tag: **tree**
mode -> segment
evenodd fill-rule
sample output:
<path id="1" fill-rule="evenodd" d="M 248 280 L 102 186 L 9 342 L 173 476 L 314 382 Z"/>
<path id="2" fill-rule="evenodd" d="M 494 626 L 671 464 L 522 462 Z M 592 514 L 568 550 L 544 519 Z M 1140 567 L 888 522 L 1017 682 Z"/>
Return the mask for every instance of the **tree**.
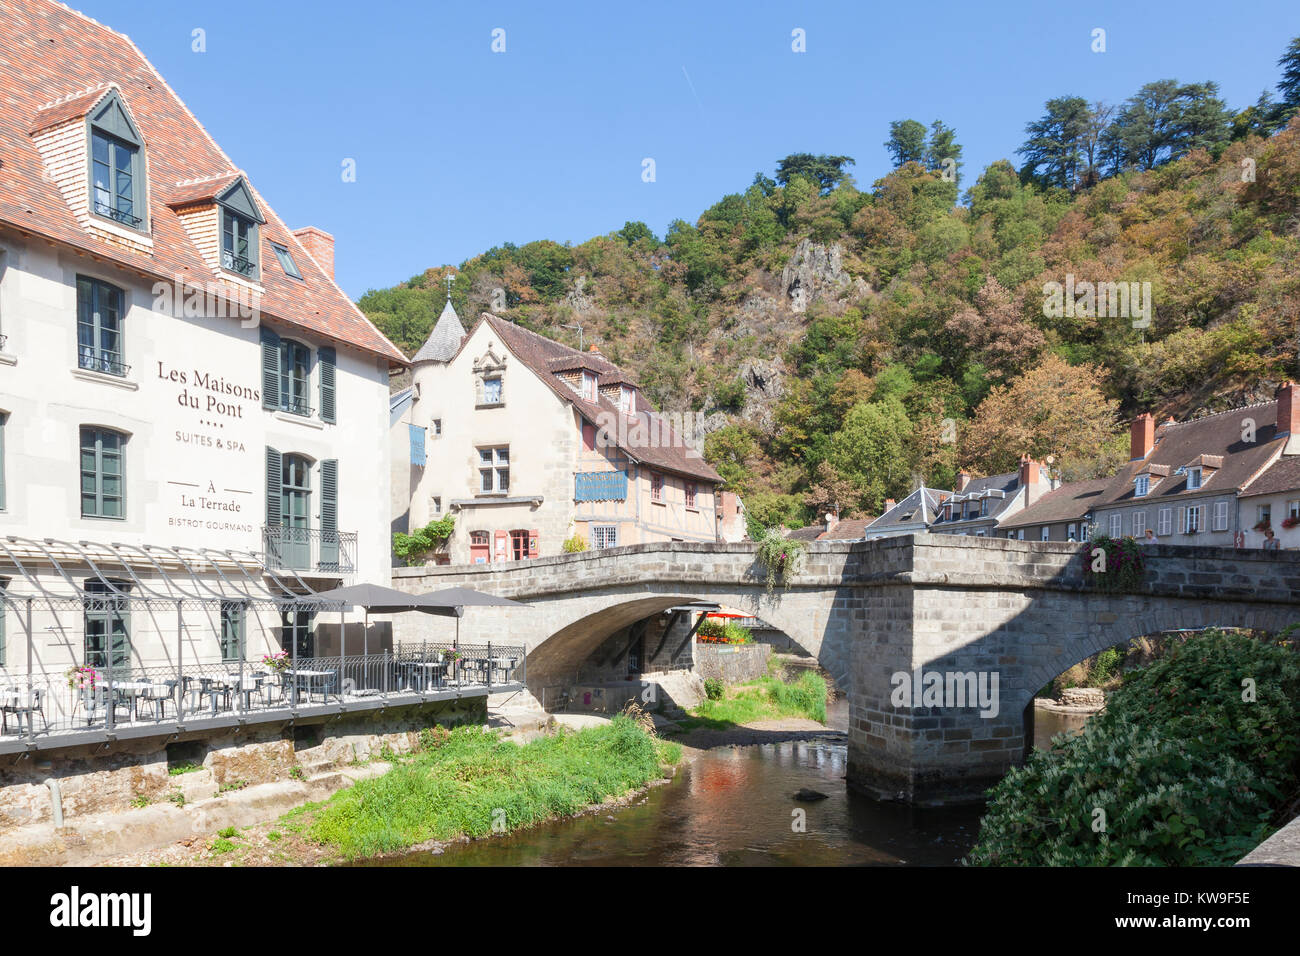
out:
<path id="1" fill-rule="evenodd" d="M 1000 378 L 1007 379 L 1022 370 L 1036 358 L 1046 343 L 1041 331 L 1019 313 L 1010 293 L 992 276 L 987 276 L 984 284 L 976 295 L 974 307 L 966 307 L 946 323 L 945 329 L 958 337 L 977 358 Z"/>
<path id="2" fill-rule="evenodd" d="M 806 153 L 790 154 L 778 162 L 776 170 L 776 182 L 782 186 L 787 186 L 794 177 L 802 177 L 816 186 L 822 196 L 828 194 L 849 176 L 844 167 L 855 165 L 855 160 L 847 156 L 814 155 Z"/>
<path id="3" fill-rule="evenodd" d="M 840 474 L 830 462 L 822 461 L 818 467 L 814 484 L 804 498 L 805 504 L 813 511 L 815 520 L 828 511 L 838 517 L 847 517 L 849 512 L 861 496 L 854 482 Z"/>
<path id="4" fill-rule="evenodd" d="M 884 145 L 892 157 L 894 168 L 900 167 L 908 162 L 924 163 L 926 150 L 926 127 L 921 123 L 911 119 L 890 122 L 890 138 Z"/>
<path id="5" fill-rule="evenodd" d="M 902 498 L 907 494 L 910 475 L 908 441 L 912 429 L 903 404 L 894 397 L 884 401 L 858 404 L 849 411 L 840 430 L 832 436 L 829 462 L 837 473 L 850 481 L 858 491 L 854 506 L 878 515 L 887 497 Z"/>
<path id="6" fill-rule="evenodd" d="M 1072 469 L 1079 459 L 1104 459 L 1102 453 L 1116 431 L 1117 403 L 1105 397 L 1100 388 L 1101 369 L 1090 365 L 1071 366 L 1057 355 L 1051 355 L 1008 385 L 992 387 L 965 430 L 962 445 L 963 461 L 988 475 L 1014 471 L 1022 454 L 1028 454 L 1040 461 L 1051 455 L 1061 469 Z"/>
<path id="7" fill-rule="evenodd" d="M 946 126 L 939 120 L 935 120 L 931 126 L 930 134 L 925 153 L 925 162 L 928 169 L 943 174 L 945 179 L 955 185 L 960 183 L 960 159 L 963 147 L 955 141 L 955 130 Z"/>
<path id="8" fill-rule="evenodd" d="M 1281 100 L 1289 112 L 1284 120 L 1300 108 L 1300 36 L 1291 40 L 1286 50 L 1279 59 L 1278 66 L 1282 68 L 1282 76 L 1277 85 Z"/>
<path id="9" fill-rule="evenodd" d="M 1088 129 L 1091 111 L 1086 101 L 1081 96 L 1058 97 L 1047 102 L 1044 116 L 1026 126 L 1025 131 L 1029 137 L 1017 152 L 1026 158 L 1021 176 L 1027 181 L 1033 180 L 1045 185 L 1074 189 L 1079 185 L 1085 134 Z"/>
<path id="10" fill-rule="evenodd" d="M 616 233 L 627 245 L 632 246 L 643 240 L 655 248 L 660 244 L 653 232 L 643 221 L 627 221 L 622 229 Z"/>
<path id="11" fill-rule="evenodd" d="M 1145 85 L 1120 108 L 1105 135 L 1105 147 L 1122 165 L 1150 169 L 1183 155 L 1194 148 L 1212 149 L 1227 141 L 1230 135 L 1230 116 L 1223 101 L 1217 97 L 1218 87 L 1214 82 L 1180 85 L 1175 79 L 1167 79 Z"/>

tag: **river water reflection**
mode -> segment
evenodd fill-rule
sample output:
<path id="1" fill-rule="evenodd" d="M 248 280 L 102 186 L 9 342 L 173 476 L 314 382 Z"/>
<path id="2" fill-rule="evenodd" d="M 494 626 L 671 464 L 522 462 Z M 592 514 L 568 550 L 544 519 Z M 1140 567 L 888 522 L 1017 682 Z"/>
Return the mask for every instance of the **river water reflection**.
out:
<path id="1" fill-rule="evenodd" d="M 455 845 L 441 854 L 418 853 L 384 863 L 399 866 L 533 866 L 956 865 L 969 850 L 977 837 L 982 807 L 917 810 L 851 793 L 844 783 L 848 753 L 841 739 L 776 743 L 705 751 L 680 769 L 672 783 L 654 788 L 630 807 L 540 826 L 510 835 Z M 1047 747 L 1053 734 L 1082 727 L 1083 718 L 1040 711 L 1035 716 L 1035 746 Z M 812 803 L 795 802 L 792 795 L 803 787 L 827 794 L 827 799 Z M 827 722 L 833 727 L 847 725 L 847 708 L 839 701 Z M 803 833 L 795 828 L 797 810 L 806 813 Z"/>

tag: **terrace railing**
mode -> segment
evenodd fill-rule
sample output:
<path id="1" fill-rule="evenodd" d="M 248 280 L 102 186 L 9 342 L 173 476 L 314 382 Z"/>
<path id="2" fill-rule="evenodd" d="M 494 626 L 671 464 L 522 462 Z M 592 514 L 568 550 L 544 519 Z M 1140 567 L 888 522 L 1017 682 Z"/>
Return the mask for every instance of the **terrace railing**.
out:
<path id="1" fill-rule="evenodd" d="M 120 728 L 183 723 L 222 717 L 275 720 L 314 705 L 337 704 L 348 710 L 364 710 L 380 701 L 412 700 L 450 690 L 500 691 L 523 686 L 526 649 L 515 645 L 459 645 L 423 641 L 361 654 L 284 658 L 281 666 L 268 666 L 262 659 L 213 661 L 177 666 L 165 663 L 83 667 L 59 675 L 0 672 L 0 740 L 114 732 Z"/>
<path id="2" fill-rule="evenodd" d="M 268 568 L 276 570 L 313 571 L 321 573 L 346 574 L 356 573 L 357 533 L 279 525 L 263 527 L 263 558 Z"/>

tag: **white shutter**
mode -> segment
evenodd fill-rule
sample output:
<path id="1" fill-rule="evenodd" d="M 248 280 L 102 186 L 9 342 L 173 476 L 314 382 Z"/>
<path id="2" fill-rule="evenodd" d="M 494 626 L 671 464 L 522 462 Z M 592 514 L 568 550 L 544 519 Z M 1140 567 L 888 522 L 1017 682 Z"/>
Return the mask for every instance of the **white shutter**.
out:
<path id="1" fill-rule="evenodd" d="M 1187 508 L 1184 506 L 1179 506 L 1177 510 L 1177 525 L 1179 533 L 1186 533 L 1188 528 L 1187 519 Z"/>
<path id="2" fill-rule="evenodd" d="M 1116 539 L 1120 537 L 1122 533 L 1122 513 L 1117 512 L 1110 516 L 1110 537 Z"/>
<path id="3" fill-rule="evenodd" d="M 1158 535 L 1167 536 L 1172 533 L 1172 509 L 1168 508 L 1163 508 L 1158 510 Z"/>
<path id="4" fill-rule="evenodd" d="M 1226 501 L 1220 501 L 1215 503 L 1214 526 L 1214 530 L 1219 531 L 1226 531 L 1228 528 L 1228 515 L 1229 503 Z"/>

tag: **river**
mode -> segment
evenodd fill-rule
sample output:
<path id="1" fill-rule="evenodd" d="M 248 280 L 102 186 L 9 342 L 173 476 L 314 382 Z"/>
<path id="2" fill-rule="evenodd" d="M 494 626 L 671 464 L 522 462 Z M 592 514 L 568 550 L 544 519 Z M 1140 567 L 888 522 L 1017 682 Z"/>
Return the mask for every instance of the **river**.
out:
<path id="1" fill-rule="evenodd" d="M 678 866 L 829 865 L 929 866 L 958 864 L 975 842 L 982 808 L 918 809 L 877 801 L 850 791 L 844 784 L 848 751 L 841 740 L 787 742 L 703 751 L 681 768 L 671 783 L 652 788 L 631 806 L 548 824 L 504 836 L 454 845 L 440 854 L 418 853 L 385 861 L 386 865 L 425 866 Z M 1052 734 L 1082 725 L 1080 719 L 1038 711 L 1035 724 L 1035 745 L 1047 746 Z M 847 709 L 841 701 L 829 711 L 828 724 L 835 729 L 847 725 Z M 792 795 L 803 787 L 827 794 L 826 799 L 811 803 L 796 802 Z M 796 811 L 803 811 L 802 830 Z"/>

